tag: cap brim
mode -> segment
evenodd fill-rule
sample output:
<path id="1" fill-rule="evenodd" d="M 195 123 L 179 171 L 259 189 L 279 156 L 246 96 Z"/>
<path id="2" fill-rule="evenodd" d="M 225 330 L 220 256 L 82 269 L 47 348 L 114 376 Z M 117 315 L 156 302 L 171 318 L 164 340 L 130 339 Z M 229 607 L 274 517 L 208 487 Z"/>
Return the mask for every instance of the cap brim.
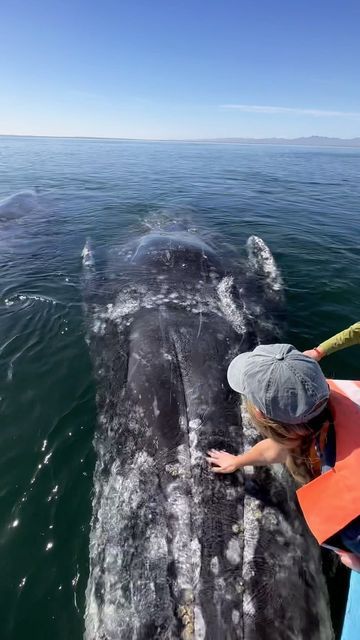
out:
<path id="1" fill-rule="evenodd" d="M 234 358 L 231 362 L 228 368 L 227 373 L 227 379 L 229 384 L 231 388 L 241 394 L 245 394 L 244 375 L 244 371 L 246 363 L 251 352 L 247 352 L 239 355 Z"/>

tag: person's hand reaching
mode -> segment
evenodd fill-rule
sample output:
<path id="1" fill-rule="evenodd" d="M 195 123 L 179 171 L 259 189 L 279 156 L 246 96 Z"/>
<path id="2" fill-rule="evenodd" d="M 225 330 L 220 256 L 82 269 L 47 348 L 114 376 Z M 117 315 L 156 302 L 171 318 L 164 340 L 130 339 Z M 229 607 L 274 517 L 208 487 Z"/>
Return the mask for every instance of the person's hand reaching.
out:
<path id="1" fill-rule="evenodd" d="M 232 473 L 240 468 L 239 460 L 239 456 L 233 455 L 224 451 L 219 451 L 212 449 L 206 453 L 209 455 L 206 459 L 211 465 L 211 470 L 215 473 L 221 473 L 223 474 Z"/>

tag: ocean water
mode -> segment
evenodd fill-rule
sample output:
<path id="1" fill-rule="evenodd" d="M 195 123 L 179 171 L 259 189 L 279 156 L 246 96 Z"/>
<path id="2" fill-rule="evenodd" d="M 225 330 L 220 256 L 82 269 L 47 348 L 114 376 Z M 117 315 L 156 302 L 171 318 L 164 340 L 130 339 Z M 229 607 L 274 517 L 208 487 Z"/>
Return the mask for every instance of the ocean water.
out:
<path id="1" fill-rule="evenodd" d="M 360 205 L 360 154 L 359 150 L 182 143 L 155 143 L 114 141 L 16 138 L 0 138 L 0 593 L 0 637 L 4 640 L 39 638 L 43 640 L 76 640 L 82 638 L 86 583 L 88 575 L 88 545 L 94 460 L 92 443 L 96 426 L 95 389 L 86 339 L 86 324 L 83 313 L 81 252 L 87 237 L 100 250 L 126 241 L 167 220 L 182 219 L 217 248 L 221 258 L 240 261 L 248 235 L 260 235 L 272 250 L 284 278 L 288 323 L 283 338 L 301 349 L 315 346 L 321 340 L 360 319 L 359 223 Z M 325 374 L 341 378 L 359 378 L 359 346 L 324 360 Z M 8 197 L 20 194 L 5 206 L 1 204 Z"/>

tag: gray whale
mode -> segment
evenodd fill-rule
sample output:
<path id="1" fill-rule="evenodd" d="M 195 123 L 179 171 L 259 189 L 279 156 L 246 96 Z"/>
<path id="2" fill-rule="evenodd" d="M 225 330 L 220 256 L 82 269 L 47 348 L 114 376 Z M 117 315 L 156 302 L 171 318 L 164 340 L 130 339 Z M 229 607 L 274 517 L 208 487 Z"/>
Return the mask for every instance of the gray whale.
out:
<path id="1" fill-rule="evenodd" d="M 226 383 L 226 367 L 236 353 L 253 348 L 259 340 L 275 340 L 274 299 L 281 297 L 272 256 L 264 243 L 249 240 L 252 263 L 258 246 L 264 254 L 265 273 L 261 274 L 261 254 L 257 253 L 255 278 L 247 279 L 246 272 L 232 275 L 223 267 L 214 250 L 196 236 L 176 227 L 162 232 L 151 232 L 130 246 L 114 252 L 100 278 L 96 274 L 90 250 L 86 251 L 85 296 L 91 346 L 98 383 L 98 406 L 99 426 L 95 441 L 97 459 L 94 477 L 93 514 L 90 537 L 90 569 L 86 595 L 85 636 L 86 640 L 329 640 L 333 637 L 326 586 L 321 567 L 319 550 L 308 532 L 295 504 L 293 481 L 282 467 L 246 469 L 242 472 L 220 477 L 211 473 L 203 457 L 211 446 L 237 452 L 254 444 L 257 437 L 237 396 Z"/>

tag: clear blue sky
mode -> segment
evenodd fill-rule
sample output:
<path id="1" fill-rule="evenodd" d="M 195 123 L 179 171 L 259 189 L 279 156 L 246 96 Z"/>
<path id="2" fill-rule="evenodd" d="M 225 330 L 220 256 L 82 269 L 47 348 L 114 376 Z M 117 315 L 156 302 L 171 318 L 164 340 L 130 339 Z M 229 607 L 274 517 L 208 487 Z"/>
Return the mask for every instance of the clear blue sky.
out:
<path id="1" fill-rule="evenodd" d="M 241 136 L 246 137 L 320 135 L 351 137 L 360 135 L 360 0 L 348 0 L 116 0 L 1 0 L 0 10 L 0 134 L 70 135 L 159 138 L 183 138 Z"/>

